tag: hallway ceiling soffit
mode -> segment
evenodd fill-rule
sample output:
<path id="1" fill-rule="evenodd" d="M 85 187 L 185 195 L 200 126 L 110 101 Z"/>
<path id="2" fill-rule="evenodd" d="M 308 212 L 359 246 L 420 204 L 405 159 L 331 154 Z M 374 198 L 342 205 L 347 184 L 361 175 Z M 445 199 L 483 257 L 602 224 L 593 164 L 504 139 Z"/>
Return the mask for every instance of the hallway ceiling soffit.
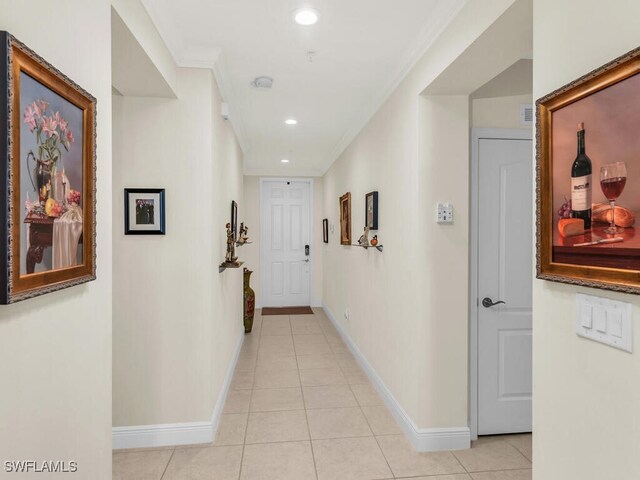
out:
<path id="1" fill-rule="evenodd" d="M 396 2 L 385 2 L 374 8 L 368 0 L 349 0 L 345 3 L 314 0 L 304 3 L 320 11 L 320 22 L 312 27 L 300 27 L 293 23 L 290 13 L 304 4 L 297 0 L 271 0 L 252 6 L 266 10 L 268 14 L 245 11 L 247 7 L 233 0 L 200 1 L 141 0 L 179 67 L 208 68 L 213 70 L 223 99 L 230 107 L 232 125 L 245 156 L 245 174 L 322 175 L 349 145 L 468 0 L 405 0 L 401 10 Z M 248 83 L 257 75 L 271 75 L 275 80 L 273 91 L 257 93 Z M 299 118 L 300 124 L 292 128 L 284 125 L 285 116 Z M 310 49 L 317 52 L 310 71 L 306 54 Z M 291 165 L 282 165 L 279 160 L 284 157 L 291 158 Z M 190 29 L 180 25 L 188 21 Z M 197 27 L 204 22 L 207 29 Z"/>

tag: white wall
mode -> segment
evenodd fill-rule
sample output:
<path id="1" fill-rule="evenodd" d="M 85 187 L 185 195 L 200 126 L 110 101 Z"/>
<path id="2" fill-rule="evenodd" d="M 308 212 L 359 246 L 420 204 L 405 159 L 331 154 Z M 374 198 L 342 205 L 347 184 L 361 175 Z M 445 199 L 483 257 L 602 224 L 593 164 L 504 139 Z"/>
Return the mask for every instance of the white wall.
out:
<path id="1" fill-rule="evenodd" d="M 575 292 L 582 292 L 630 302 L 633 306 L 635 350 L 640 346 L 640 300 L 634 296 L 575 287 L 534 280 L 534 453 L 534 480 L 572 479 L 591 480 L 601 479 L 634 480 L 640 477 L 640 357 L 637 351 L 630 354 L 577 337 L 574 332 Z M 624 53 L 638 46 L 638 19 L 640 15 L 640 2 L 625 0 L 615 0 L 605 5 L 596 0 L 586 0 L 578 4 L 569 0 L 534 0 L 534 98 L 538 98 L 585 74 Z"/>
<path id="2" fill-rule="evenodd" d="M 256 304 L 259 308 L 262 304 L 260 280 L 260 179 L 264 177 L 245 175 L 244 180 L 244 207 L 245 217 L 240 219 L 250 227 L 249 235 L 253 244 L 244 246 L 239 250 L 241 259 L 245 261 L 245 266 L 254 272 L 251 277 L 251 285 L 256 294 Z M 324 194 L 324 183 L 322 177 L 313 177 L 313 221 L 312 228 L 313 244 L 312 259 L 313 263 L 312 272 L 312 279 L 311 302 L 312 306 L 321 306 L 323 297 L 323 256 L 326 249 L 322 239 L 322 223 L 324 208 L 323 202 Z"/>
<path id="3" fill-rule="evenodd" d="M 177 69 L 177 99 L 114 97 L 114 299 L 114 375 L 113 396 L 114 426 L 128 426 L 203 421 L 210 420 L 237 342 L 242 333 L 242 270 L 227 270 L 219 275 L 217 265 L 223 261 L 226 246 L 225 223 L 229 221 L 231 200 L 242 200 L 242 155 L 231 128 L 218 114 L 221 99 L 211 70 Z M 166 236 L 124 236 L 123 231 L 123 191 L 124 187 L 154 187 L 166 189 Z"/>
<path id="4" fill-rule="evenodd" d="M 526 95 L 508 96 L 489 98 L 483 98 L 473 99 L 471 102 L 472 115 L 471 122 L 472 127 L 477 128 L 501 128 L 524 129 L 532 130 L 532 126 L 522 126 L 520 123 L 520 105 L 525 104 L 533 105 L 531 93 Z"/>
<path id="5" fill-rule="evenodd" d="M 134 49 L 140 48 L 148 58 L 135 58 L 136 61 L 152 64 L 156 70 L 155 74 L 161 77 L 173 94 L 177 89 L 177 73 L 174 60 L 171 54 L 146 10 L 141 0 L 111 0 L 111 4 L 126 27 L 132 34 L 139 45 L 134 47 Z M 118 72 L 114 67 L 114 76 L 126 82 L 125 72 Z M 149 87 L 146 92 L 138 88 L 138 94 L 142 96 L 148 96 Z M 119 55 L 129 55 L 133 52 L 122 52 L 115 52 Z M 137 69 L 135 65 L 129 64 L 130 69 Z M 154 77 L 152 83 L 161 83 Z M 142 82 L 142 79 L 136 79 L 135 83 Z"/>
<path id="6" fill-rule="evenodd" d="M 462 433 L 468 426 L 469 143 L 470 110 L 469 94 L 531 51 L 530 32 L 517 26 L 531 17 L 530 2 L 484 2 L 471 0 L 436 41 L 325 176 L 325 213 L 339 232 L 338 197 L 350 190 L 352 197 L 353 236 L 357 239 L 364 224 L 364 194 L 377 189 L 380 195 L 380 229 L 377 233 L 385 252 L 340 246 L 337 232 L 333 235 L 324 262 L 324 302 L 340 322 L 418 429 L 452 428 Z M 453 225 L 437 225 L 434 220 L 437 201 L 453 202 L 455 221 Z M 454 70 L 466 71 L 464 82 L 447 82 Z M 350 322 L 343 322 L 343 311 L 350 309 Z M 471 62 L 473 69 L 466 68 L 463 62 Z M 500 55 L 491 55 L 499 47 Z"/>
<path id="7" fill-rule="evenodd" d="M 10 32 L 97 98 L 97 281 L 0 308 L 0 457 L 2 462 L 14 460 L 72 460 L 78 463 L 78 478 L 111 479 L 111 255 L 111 81 L 110 50 L 110 2 L 101 0 L 92 1 L 70 0 L 62 3 L 37 0 L 26 2 L 0 0 L 0 29 Z M 27 473 L 19 478 L 32 478 Z"/>

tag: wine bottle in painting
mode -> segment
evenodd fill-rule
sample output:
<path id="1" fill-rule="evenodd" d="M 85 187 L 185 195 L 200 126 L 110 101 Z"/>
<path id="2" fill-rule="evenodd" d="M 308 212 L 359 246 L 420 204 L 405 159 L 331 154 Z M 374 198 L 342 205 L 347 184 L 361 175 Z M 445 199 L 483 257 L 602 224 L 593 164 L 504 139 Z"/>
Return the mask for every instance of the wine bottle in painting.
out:
<path id="1" fill-rule="evenodd" d="M 577 156 L 573 163 L 571 170 L 571 189 L 572 211 L 572 218 L 579 218 L 584 220 L 584 228 L 587 229 L 591 228 L 592 200 L 592 166 L 590 158 L 586 155 L 585 148 L 585 134 L 584 123 L 579 123 L 577 129 Z"/>

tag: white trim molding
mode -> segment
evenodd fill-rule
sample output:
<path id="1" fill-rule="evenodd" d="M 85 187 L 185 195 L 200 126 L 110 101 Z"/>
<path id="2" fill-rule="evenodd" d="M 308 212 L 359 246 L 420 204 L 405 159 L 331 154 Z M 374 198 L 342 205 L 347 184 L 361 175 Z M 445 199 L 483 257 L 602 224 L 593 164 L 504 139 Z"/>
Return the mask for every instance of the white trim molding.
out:
<path id="1" fill-rule="evenodd" d="M 147 448 L 174 445 L 179 445 L 209 443 L 213 440 L 213 432 L 211 422 L 192 422 L 188 423 L 182 423 L 125 427 L 113 427 L 112 432 L 112 443 L 113 449 Z"/>
<path id="2" fill-rule="evenodd" d="M 243 331 L 239 338 L 224 380 L 223 386 L 210 421 L 152 425 L 116 427 L 112 427 L 112 449 L 118 449 L 147 448 L 167 446 L 211 443 L 215 437 L 223 409 L 234 373 L 237 362 L 245 336 Z"/>
<path id="3" fill-rule="evenodd" d="M 240 331 L 240 336 L 237 342 L 235 350 L 228 368 L 222 388 L 213 412 L 211 421 L 213 434 L 212 437 L 212 441 L 214 439 L 219 425 L 220 420 L 234 374 L 245 337 L 244 328 L 243 326 Z"/>
<path id="4" fill-rule="evenodd" d="M 427 452 L 447 450 L 460 450 L 470 448 L 471 436 L 470 429 L 466 426 L 446 428 L 419 428 L 395 398 L 381 378 L 362 353 L 343 327 L 336 319 L 330 309 L 325 304 L 323 308 L 327 316 L 335 327 L 385 403 L 415 449 L 420 452 Z"/>

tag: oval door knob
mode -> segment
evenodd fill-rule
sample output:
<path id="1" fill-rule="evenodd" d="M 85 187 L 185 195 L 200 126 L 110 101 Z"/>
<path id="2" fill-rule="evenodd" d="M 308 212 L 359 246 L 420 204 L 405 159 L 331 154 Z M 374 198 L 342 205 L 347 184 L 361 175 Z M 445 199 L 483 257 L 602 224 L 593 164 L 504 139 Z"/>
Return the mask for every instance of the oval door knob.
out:
<path id="1" fill-rule="evenodd" d="M 501 304 L 507 304 L 503 301 L 501 301 L 493 302 L 491 298 L 487 297 L 486 297 L 482 300 L 482 304 L 485 308 L 489 308 L 496 305 Z"/>

